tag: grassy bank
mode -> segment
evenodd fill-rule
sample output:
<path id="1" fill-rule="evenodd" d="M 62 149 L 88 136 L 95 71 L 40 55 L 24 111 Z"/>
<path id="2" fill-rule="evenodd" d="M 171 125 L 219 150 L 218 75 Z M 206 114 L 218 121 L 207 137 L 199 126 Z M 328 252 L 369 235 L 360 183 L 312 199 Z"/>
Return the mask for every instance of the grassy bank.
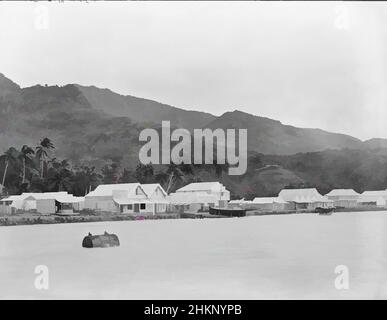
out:
<path id="1" fill-rule="evenodd" d="M 302 210 L 280 211 L 265 211 L 249 210 L 251 211 L 247 211 L 246 215 L 248 216 L 265 215 L 269 215 L 300 214 L 317 214 L 315 211 L 311 210 Z M 338 208 L 334 209 L 334 213 L 356 212 L 380 211 L 387 211 L 387 208 L 370 206 L 369 207 L 363 206 L 365 207 L 343 208 Z"/>
<path id="2" fill-rule="evenodd" d="M 71 223 L 114 221 L 154 220 L 157 219 L 168 219 L 189 218 L 193 219 L 202 218 L 226 218 L 223 216 L 210 215 L 209 213 L 170 213 L 151 215 L 146 215 L 136 216 L 132 214 L 122 214 L 109 212 L 95 213 L 82 213 L 78 215 L 67 216 L 53 215 L 43 215 L 36 213 L 24 213 L 0 216 L 0 226 L 12 226 L 23 225 L 46 224 Z M 313 211 L 303 210 L 294 211 L 247 211 L 245 216 L 285 215 L 294 214 L 317 214 Z M 335 213 L 355 212 L 376 211 L 386 211 L 386 208 L 372 207 L 358 207 L 356 208 L 347 208 L 335 209 Z"/>
<path id="3" fill-rule="evenodd" d="M 69 216 L 47 215 L 34 214 L 27 213 L 21 214 L 0 216 L 0 226 L 34 225 L 35 224 L 47 224 L 70 223 L 99 222 L 108 221 L 127 221 L 138 220 L 161 219 L 175 219 L 180 217 L 179 214 L 173 213 L 169 214 L 142 216 L 135 216 L 127 214 L 108 213 L 96 214 L 84 214 Z"/>

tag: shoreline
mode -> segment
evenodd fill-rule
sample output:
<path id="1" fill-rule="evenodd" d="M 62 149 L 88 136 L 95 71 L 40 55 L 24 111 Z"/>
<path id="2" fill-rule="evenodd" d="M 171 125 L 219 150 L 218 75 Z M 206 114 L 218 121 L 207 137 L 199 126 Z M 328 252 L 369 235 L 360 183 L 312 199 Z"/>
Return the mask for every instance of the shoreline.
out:
<path id="1" fill-rule="evenodd" d="M 225 216 L 210 215 L 209 213 L 167 213 L 152 215 L 146 215 L 136 216 L 132 214 L 124 214 L 103 212 L 99 214 L 91 214 L 65 215 L 43 215 L 35 213 L 26 213 L 0 216 L 0 227 L 45 224 L 81 223 L 95 222 L 118 221 L 154 220 L 167 219 L 202 219 L 229 218 Z M 246 217 L 253 216 L 291 215 L 294 214 L 317 214 L 316 212 L 309 210 L 301 210 L 297 211 L 293 210 L 294 211 L 274 211 L 276 212 L 247 211 Z M 387 211 L 387 208 L 373 207 L 367 207 L 365 208 L 347 208 L 335 209 L 334 213 L 360 212 L 375 211 Z"/>
<path id="2" fill-rule="evenodd" d="M 173 213 L 169 214 L 158 215 L 152 216 L 135 216 L 127 214 L 105 213 L 92 215 L 88 214 L 70 215 L 67 216 L 63 215 L 44 215 L 27 213 L 23 214 L 6 215 L 0 216 L 0 227 L 30 225 L 52 224 L 75 223 L 103 222 L 110 221 L 128 221 L 145 220 L 168 219 L 176 219 L 180 218 L 178 214 Z"/>

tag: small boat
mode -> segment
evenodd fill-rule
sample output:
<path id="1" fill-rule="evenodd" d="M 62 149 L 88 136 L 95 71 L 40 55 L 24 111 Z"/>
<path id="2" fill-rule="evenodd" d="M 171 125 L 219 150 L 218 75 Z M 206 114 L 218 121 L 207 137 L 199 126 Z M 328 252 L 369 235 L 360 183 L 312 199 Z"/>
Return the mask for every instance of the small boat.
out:
<path id="1" fill-rule="evenodd" d="M 212 215 L 217 215 L 231 217 L 242 217 L 246 216 L 246 211 L 245 209 L 233 208 L 216 208 L 210 207 L 209 209 L 209 213 Z"/>
<path id="2" fill-rule="evenodd" d="M 320 215 L 332 215 L 332 214 L 334 210 L 334 208 L 327 208 L 317 207 L 314 211 Z"/>
<path id="3" fill-rule="evenodd" d="M 100 247 L 102 248 L 119 246 L 120 244 L 119 240 L 117 235 L 113 234 L 110 234 L 105 231 L 104 234 L 100 235 L 93 235 L 90 233 L 84 238 L 82 243 L 82 247 L 87 248 L 93 248 Z"/>

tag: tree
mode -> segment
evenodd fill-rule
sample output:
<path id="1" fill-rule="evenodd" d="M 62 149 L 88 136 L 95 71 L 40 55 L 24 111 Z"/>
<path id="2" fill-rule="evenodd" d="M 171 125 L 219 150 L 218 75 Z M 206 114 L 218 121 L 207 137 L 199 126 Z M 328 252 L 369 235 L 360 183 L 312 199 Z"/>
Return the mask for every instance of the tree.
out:
<path id="1" fill-rule="evenodd" d="M 49 152 L 53 149 L 55 148 L 53 144 L 49 138 L 45 138 L 41 140 L 39 144 L 36 148 L 36 152 L 35 153 L 40 165 L 40 176 L 42 179 L 44 175 L 43 170 L 44 172 L 44 165 L 49 157 Z"/>
<path id="2" fill-rule="evenodd" d="M 18 163 L 17 162 L 19 156 L 19 153 L 15 148 L 11 147 L 1 156 L 0 157 L 0 161 L 3 161 L 5 166 L 4 169 L 3 175 L 2 182 L 3 187 L 5 187 L 5 184 L 7 172 L 10 162 L 12 164 Z"/>
<path id="3" fill-rule="evenodd" d="M 145 165 L 144 165 L 140 163 L 136 168 L 135 173 L 135 177 L 138 182 L 143 183 L 150 183 L 154 182 L 155 179 L 153 166 L 151 164 Z"/>
<path id="4" fill-rule="evenodd" d="M 168 176 L 168 181 L 165 189 L 168 194 L 172 188 L 177 182 L 181 182 L 183 180 L 184 174 L 180 167 L 178 165 L 171 163 L 173 164 L 168 165 L 168 167 L 166 173 Z"/>
<path id="5" fill-rule="evenodd" d="M 105 184 L 109 184 L 113 183 L 114 184 L 118 182 L 120 178 L 120 164 L 114 162 L 110 164 L 106 164 L 101 170 L 102 175 L 103 177 L 103 181 Z"/>
<path id="6" fill-rule="evenodd" d="M 91 190 L 99 185 L 102 180 L 102 175 L 97 172 L 95 167 L 81 166 L 83 167 L 78 168 L 74 174 L 72 183 L 73 183 L 72 189 L 75 195 L 85 195 L 91 191 Z"/>
<path id="7" fill-rule="evenodd" d="M 26 145 L 23 145 L 20 152 L 19 157 L 19 158 L 22 162 L 23 166 L 22 177 L 22 184 L 26 183 L 25 182 L 26 174 L 26 168 L 27 164 L 31 166 L 33 166 L 32 155 L 35 153 L 33 149 L 30 147 Z"/>
<path id="8" fill-rule="evenodd" d="M 135 177 L 135 174 L 130 170 L 126 168 L 124 168 L 119 180 L 119 183 L 132 183 L 137 181 Z"/>
<path id="9" fill-rule="evenodd" d="M 73 173 L 70 168 L 69 164 L 67 160 L 63 160 L 60 162 L 51 162 L 52 166 L 48 171 L 47 179 L 49 185 L 49 189 L 53 191 L 71 191 L 72 187 L 72 183 Z"/>

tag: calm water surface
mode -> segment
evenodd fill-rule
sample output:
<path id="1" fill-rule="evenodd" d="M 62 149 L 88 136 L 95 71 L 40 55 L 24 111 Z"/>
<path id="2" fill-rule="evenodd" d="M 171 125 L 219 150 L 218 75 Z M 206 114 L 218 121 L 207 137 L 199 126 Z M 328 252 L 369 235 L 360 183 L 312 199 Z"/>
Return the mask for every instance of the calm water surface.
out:
<path id="1" fill-rule="evenodd" d="M 0 298 L 75 299 L 87 298 L 124 299 L 295 299 L 387 299 L 387 212 L 336 213 L 331 216 L 320 216 L 313 214 L 274 216 L 262 216 L 226 219 L 136 221 L 0 227 Z M 117 233 L 122 244 L 119 248 L 98 249 L 85 249 L 81 247 L 82 238 L 89 232 L 101 234 L 105 231 Z M 37 290 L 34 285 L 36 275 L 34 271 L 37 265 L 47 265 L 49 272 L 49 290 Z M 335 289 L 335 268 L 339 265 L 347 266 L 349 273 L 349 290 L 339 290 Z"/>

